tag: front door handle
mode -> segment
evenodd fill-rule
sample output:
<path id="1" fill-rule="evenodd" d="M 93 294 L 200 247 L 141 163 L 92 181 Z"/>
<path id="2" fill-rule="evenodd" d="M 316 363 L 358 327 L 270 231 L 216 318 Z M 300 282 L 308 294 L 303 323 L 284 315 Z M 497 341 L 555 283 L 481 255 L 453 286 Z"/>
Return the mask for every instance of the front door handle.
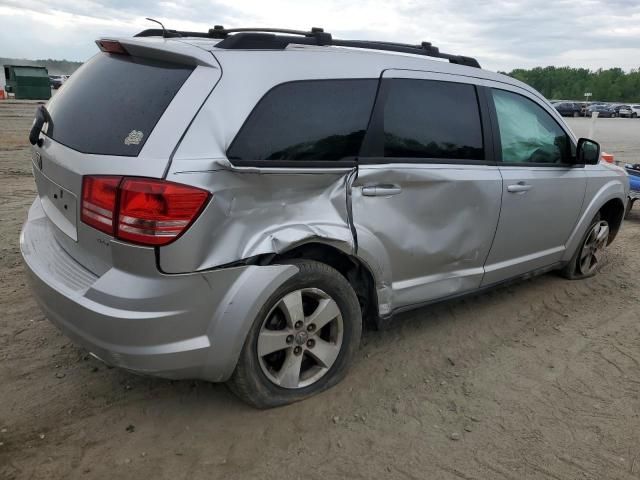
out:
<path id="1" fill-rule="evenodd" d="M 507 191 L 511 193 L 524 193 L 530 190 L 533 187 L 529 184 L 524 183 L 526 182 L 519 182 L 516 184 L 507 186 Z"/>
<path id="2" fill-rule="evenodd" d="M 396 185 L 377 185 L 373 186 L 363 186 L 361 190 L 363 196 L 392 196 L 401 193 L 401 188 Z"/>

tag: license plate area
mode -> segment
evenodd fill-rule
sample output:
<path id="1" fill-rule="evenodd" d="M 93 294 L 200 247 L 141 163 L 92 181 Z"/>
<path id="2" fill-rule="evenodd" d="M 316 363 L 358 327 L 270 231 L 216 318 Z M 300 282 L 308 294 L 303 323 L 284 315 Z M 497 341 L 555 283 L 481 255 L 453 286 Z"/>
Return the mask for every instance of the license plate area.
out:
<path id="1" fill-rule="evenodd" d="M 38 169 L 34 167 L 33 172 L 39 196 L 44 212 L 53 223 L 64 233 L 75 241 L 77 241 L 77 197 L 71 192 L 50 179 Z"/>

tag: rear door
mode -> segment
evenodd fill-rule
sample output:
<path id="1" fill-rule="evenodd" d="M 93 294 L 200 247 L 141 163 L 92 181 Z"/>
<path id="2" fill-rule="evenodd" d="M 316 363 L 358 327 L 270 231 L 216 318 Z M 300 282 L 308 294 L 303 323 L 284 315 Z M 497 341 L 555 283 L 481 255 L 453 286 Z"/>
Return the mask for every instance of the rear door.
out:
<path id="1" fill-rule="evenodd" d="M 444 74 L 397 70 L 389 70 L 384 72 L 374 112 L 359 160 L 358 176 L 352 187 L 353 218 L 358 242 L 358 254 L 377 271 L 382 279 L 378 292 L 381 314 L 385 315 L 395 309 L 474 289 L 479 286 L 484 272 L 483 268 L 497 225 L 501 199 L 501 177 L 493 158 L 488 130 L 483 128 L 487 115 L 472 79 Z"/>
<path id="2" fill-rule="evenodd" d="M 575 149 L 572 137 L 551 114 L 551 108 L 544 106 L 529 93 L 516 87 L 507 89 L 502 85 L 487 90 L 494 122 L 495 142 L 502 160 L 500 170 L 503 178 L 502 205 L 496 236 L 485 266 L 486 271 L 483 285 L 488 285 L 541 268 L 548 267 L 561 259 L 565 249 L 565 244 L 575 226 L 581 211 L 586 187 L 586 178 L 583 166 L 571 164 Z"/>

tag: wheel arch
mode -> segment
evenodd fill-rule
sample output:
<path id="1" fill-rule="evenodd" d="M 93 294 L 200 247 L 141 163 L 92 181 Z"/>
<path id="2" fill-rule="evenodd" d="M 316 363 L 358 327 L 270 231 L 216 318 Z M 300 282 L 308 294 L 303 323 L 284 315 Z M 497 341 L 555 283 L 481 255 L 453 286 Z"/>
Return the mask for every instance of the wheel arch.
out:
<path id="1" fill-rule="evenodd" d="M 625 210 L 625 203 L 619 198 L 612 198 L 605 203 L 599 210 L 600 215 L 602 219 L 607 221 L 609 225 L 609 235 L 607 244 L 610 244 L 615 238 L 623 221 Z"/>
<path id="2" fill-rule="evenodd" d="M 369 266 L 361 259 L 340 249 L 335 246 L 320 242 L 308 242 L 294 247 L 272 256 L 267 260 L 268 264 L 277 264 L 283 261 L 297 258 L 317 261 L 328 265 L 335 269 L 344 276 L 354 289 L 359 300 L 363 316 L 363 321 L 370 326 L 378 326 L 378 300 L 375 285 L 375 278 Z"/>
<path id="3" fill-rule="evenodd" d="M 624 213 L 625 201 L 625 189 L 621 181 L 617 180 L 612 180 L 604 184 L 591 199 L 584 209 L 574 229 L 565 246 L 565 252 L 563 260 L 568 261 L 572 258 L 591 221 L 599 212 L 610 224 L 610 232 L 608 243 L 611 243 L 619 230 Z"/>

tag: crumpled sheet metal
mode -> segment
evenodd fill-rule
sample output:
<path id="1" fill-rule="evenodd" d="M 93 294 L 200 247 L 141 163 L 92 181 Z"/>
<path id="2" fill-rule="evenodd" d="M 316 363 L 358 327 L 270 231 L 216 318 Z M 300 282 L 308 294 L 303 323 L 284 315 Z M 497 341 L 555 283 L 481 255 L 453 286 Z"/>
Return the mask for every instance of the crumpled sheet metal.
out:
<path id="1" fill-rule="evenodd" d="M 189 272 L 215 268 L 263 254 L 278 254 L 304 243 L 315 241 L 332 245 L 351 255 L 354 251 L 354 240 L 349 224 L 346 189 L 346 180 L 351 170 L 347 169 L 329 172 L 272 171 L 266 172 L 221 170 L 207 172 L 196 172 L 172 175 L 175 181 L 183 181 L 206 188 L 213 192 L 213 199 L 203 213 L 185 235 L 166 247 L 160 249 L 160 267 L 167 273 Z"/>

